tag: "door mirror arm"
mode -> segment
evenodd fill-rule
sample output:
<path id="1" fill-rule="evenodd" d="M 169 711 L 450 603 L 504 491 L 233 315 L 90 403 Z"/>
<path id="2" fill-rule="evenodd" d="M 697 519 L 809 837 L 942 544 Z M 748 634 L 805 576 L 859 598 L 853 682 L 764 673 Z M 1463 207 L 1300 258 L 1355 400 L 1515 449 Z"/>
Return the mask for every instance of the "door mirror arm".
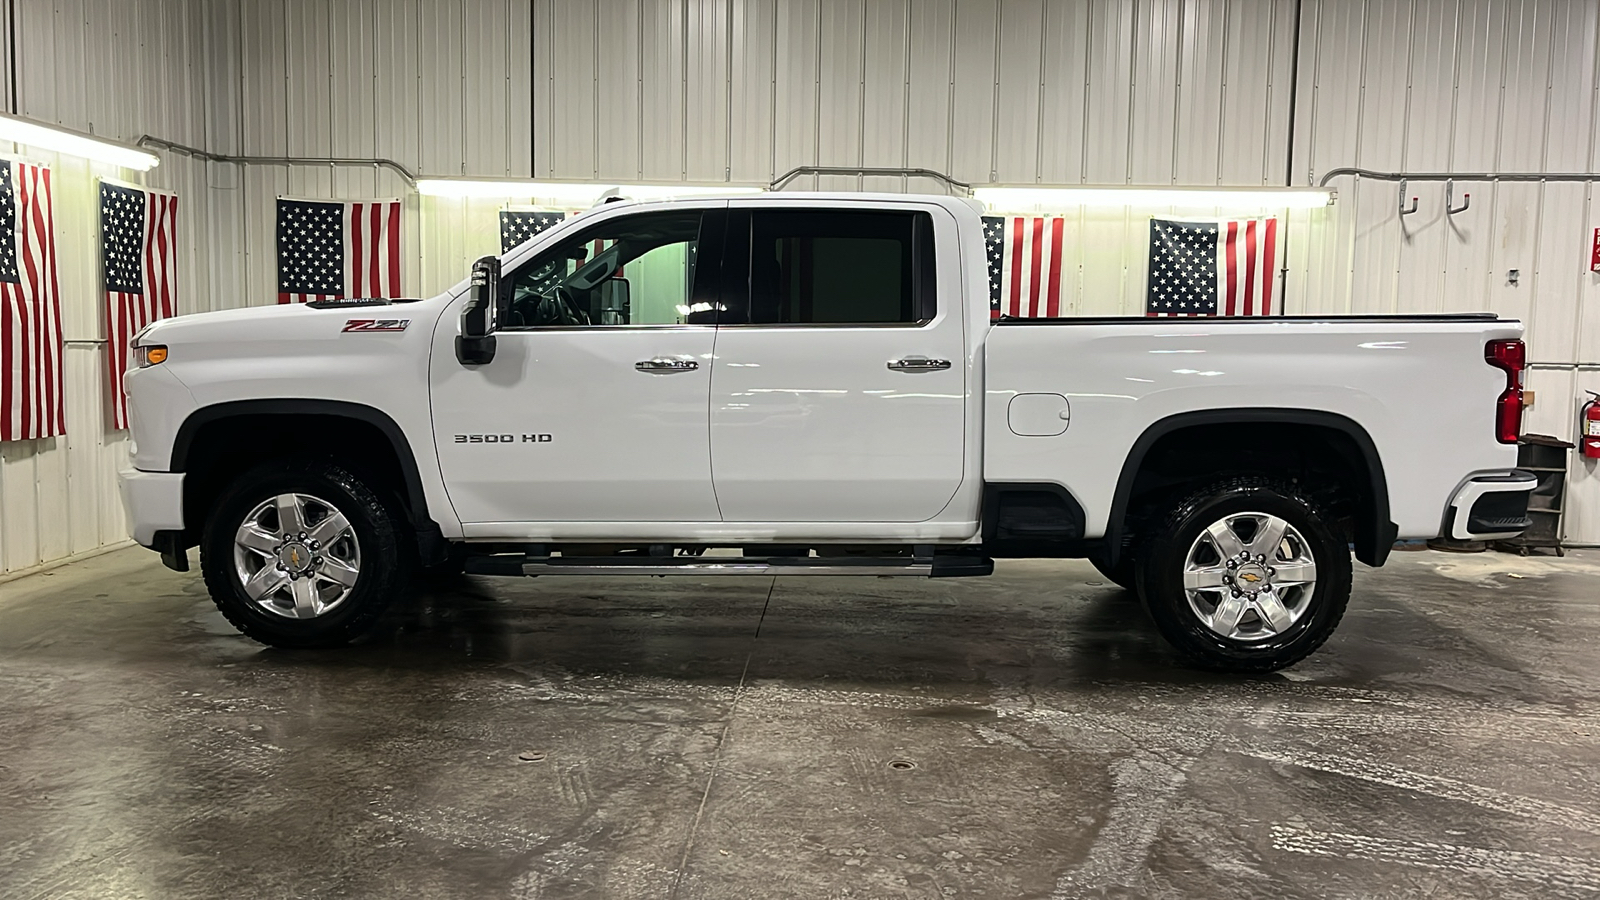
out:
<path id="1" fill-rule="evenodd" d="M 464 365 L 483 365 L 492 361 L 496 351 L 496 339 L 494 335 L 502 316 L 506 314 L 509 297 L 503 296 L 500 287 L 501 264 L 497 256 L 485 256 L 475 262 L 472 269 L 468 300 L 461 313 L 459 334 L 456 339 L 456 352 L 459 362 Z"/>

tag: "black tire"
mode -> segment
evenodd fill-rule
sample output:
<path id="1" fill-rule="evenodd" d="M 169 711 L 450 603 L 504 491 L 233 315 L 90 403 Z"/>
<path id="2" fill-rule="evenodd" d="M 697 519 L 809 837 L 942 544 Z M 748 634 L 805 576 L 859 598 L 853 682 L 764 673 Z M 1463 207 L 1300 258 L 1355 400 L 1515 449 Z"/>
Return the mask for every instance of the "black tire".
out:
<path id="1" fill-rule="evenodd" d="M 1351 589 L 1352 565 L 1346 540 L 1333 525 L 1331 518 L 1291 485 L 1255 478 L 1236 478 L 1217 483 L 1181 501 L 1144 544 L 1137 565 L 1138 592 L 1160 633 L 1186 656 L 1204 668 L 1235 672 L 1268 672 L 1295 664 L 1320 647 L 1332 634 L 1346 609 Z M 1311 589 L 1278 587 L 1276 595 L 1294 600 L 1279 606 L 1299 613 L 1293 624 L 1279 630 L 1271 628 L 1264 617 L 1249 606 L 1232 633 L 1255 626 L 1257 632 L 1242 640 L 1216 632 L 1203 621 L 1184 588 L 1184 569 L 1202 533 L 1213 524 L 1240 513 L 1262 513 L 1285 521 L 1299 535 L 1280 545 L 1308 555 L 1315 566 L 1315 584 Z M 1232 587 L 1245 587 L 1243 577 L 1259 583 L 1265 569 L 1228 569 Z M 1224 592 L 1198 594 L 1200 609 L 1208 609 L 1208 597 L 1219 601 L 1208 610 L 1218 614 Z M 1241 516 L 1234 528 L 1253 520 Z M 1208 539 L 1213 549 L 1195 552 L 1212 554 L 1217 543 Z M 1219 567 L 1228 564 L 1218 553 Z"/>
<path id="2" fill-rule="evenodd" d="M 1136 563 L 1133 553 L 1124 550 L 1117 564 L 1113 566 L 1098 557 L 1090 557 L 1090 561 L 1099 573 L 1108 580 L 1127 591 L 1136 593 Z"/>
<path id="3" fill-rule="evenodd" d="M 404 518 L 380 499 L 379 495 L 346 469 L 324 460 L 290 460 L 265 464 L 241 474 L 224 492 L 207 520 L 201 543 L 201 569 L 211 598 L 226 619 L 248 637 L 267 645 L 284 648 L 326 647 L 345 644 L 369 630 L 410 582 L 411 559 L 400 552 L 406 545 Z M 235 535 L 251 511 L 271 498 L 285 493 L 308 494 L 345 515 L 359 548 L 359 572 L 346 595 L 324 613 L 311 618 L 290 618 L 270 612 L 249 598 L 235 564 Z"/>

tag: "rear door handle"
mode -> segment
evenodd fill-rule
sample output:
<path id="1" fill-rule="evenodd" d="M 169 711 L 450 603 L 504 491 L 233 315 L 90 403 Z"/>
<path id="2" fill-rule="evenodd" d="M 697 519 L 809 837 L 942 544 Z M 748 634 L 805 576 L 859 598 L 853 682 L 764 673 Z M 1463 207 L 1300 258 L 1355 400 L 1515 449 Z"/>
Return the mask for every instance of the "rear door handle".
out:
<path id="1" fill-rule="evenodd" d="M 636 370 L 648 373 L 672 373 L 692 371 L 699 368 L 699 363 L 694 360 L 690 360 L 661 357 L 639 361 L 635 363 Z"/>
<path id="2" fill-rule="evenodd" d="M 922 357 L 909 357 L 907 358 L 888 361 L 887 368 L 893 371 L 916 372 L 949 370 L 952 366 L 951 360 L 933 359 Z"/>

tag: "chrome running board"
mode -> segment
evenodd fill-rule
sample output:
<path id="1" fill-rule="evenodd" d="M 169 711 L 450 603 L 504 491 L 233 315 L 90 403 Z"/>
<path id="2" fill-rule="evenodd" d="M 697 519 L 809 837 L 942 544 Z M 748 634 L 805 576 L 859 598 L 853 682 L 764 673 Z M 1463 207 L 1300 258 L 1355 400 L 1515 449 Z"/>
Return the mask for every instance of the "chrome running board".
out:
<path id="1" fill-rule="evenodd" d="M 706 557 L 532 557 L 504 555 L 495 557 L 477 557 L 466 560 L 465 571 L 472 574 L 537 576 L 552 575 L 715 576 L 738 575 L 874 576 L 948 577 L 987 575 L 992 573 L 993 563 L 989 558 L 960 556 L 857 558 L 794 557 L 790 558 Z"/>

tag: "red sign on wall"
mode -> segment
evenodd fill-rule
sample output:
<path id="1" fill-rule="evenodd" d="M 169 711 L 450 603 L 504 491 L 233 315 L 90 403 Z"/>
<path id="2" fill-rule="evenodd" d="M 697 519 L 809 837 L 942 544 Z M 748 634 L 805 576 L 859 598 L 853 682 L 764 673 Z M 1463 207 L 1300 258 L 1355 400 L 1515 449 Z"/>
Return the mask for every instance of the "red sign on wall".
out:
<path id="1" fill-rule="evenodd" d="M 1594 230 L 1594 236 L 1591 247 L 1591 272 L 1595 272 L 1600 273 L 1600 227 Z"/>

